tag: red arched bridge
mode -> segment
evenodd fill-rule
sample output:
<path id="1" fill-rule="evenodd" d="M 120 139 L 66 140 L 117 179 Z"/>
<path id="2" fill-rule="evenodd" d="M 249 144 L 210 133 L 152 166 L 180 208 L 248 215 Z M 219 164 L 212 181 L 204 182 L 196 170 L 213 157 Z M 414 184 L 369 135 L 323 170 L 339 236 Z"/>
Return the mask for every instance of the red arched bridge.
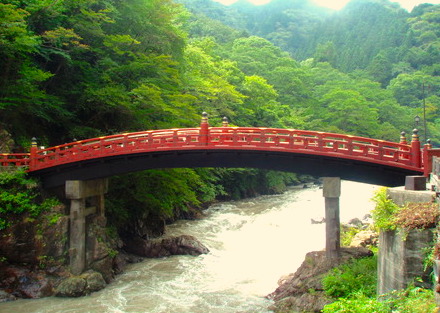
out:
<path id="1" fill-rule="evenodd" d="M 30 174 L 40 177 L 47 188 L 63 185 L 66 180 L 86 180 L 111 176 L 135 171 L 156 168 L 199 167 L 248 167 L 269 169 L 321 176 L 335 176 L 350 180 L 367 182 L 390 186 L 404 185 L 406 175 L 428 175 L 431 170 L 432 155 L 440 155 L 439 151 L 426 144 L 422 150 L 416 129 L 413 134 L 411 142 L 407 143 L 403 132 L 399 143 L 348 135 L 303 130 L 247 127 L 229 127 L 226 119 L 221 127 L 210 127 L 205 113 L 199 128 L 153 130 L 115 135 L 77 141 L 53 147 L 39 149 L 34 139 L 30 153 L 20 154 L 0 154 L 0 164 L 4 166 L 27 166 Z"/>

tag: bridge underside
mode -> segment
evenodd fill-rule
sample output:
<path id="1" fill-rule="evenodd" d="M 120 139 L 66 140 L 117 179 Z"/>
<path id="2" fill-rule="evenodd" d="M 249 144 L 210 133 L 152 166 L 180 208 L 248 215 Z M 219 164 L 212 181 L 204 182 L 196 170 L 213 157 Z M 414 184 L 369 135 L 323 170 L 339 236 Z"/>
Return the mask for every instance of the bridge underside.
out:
<path id="1" fill-rule="evenodd" d="M 257 168 L 284 171 L 312 175 L 318 177 L 328 177 L 335 176 L 347 180 L 362 182 L 386 186 L 401 186 L 405 184 L 405 176 L 422 174 L 419 172 L 360 161 L 314 155 L 297 154 L 280 152 L 223 150 L 191 150 L 187 151 L 167 151 L 116 156 L 67 164 L 33 172 L 31 173 L 41 178 L 46 189 L 63 185 L 66 180 L 85 180 L 101 178 L 132 172 L 151 169 L 166 168 L 226 167 L 231 168 Z"/>

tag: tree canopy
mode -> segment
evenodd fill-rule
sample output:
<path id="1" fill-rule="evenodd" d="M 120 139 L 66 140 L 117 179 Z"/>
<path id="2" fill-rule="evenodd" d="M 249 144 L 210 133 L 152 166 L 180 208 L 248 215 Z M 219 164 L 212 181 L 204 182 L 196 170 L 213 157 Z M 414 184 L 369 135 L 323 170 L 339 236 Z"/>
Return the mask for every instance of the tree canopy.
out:
<path id="1" fill-rule="evenodd" d="M 66 0 L 62 1 L 0 0 L 0 132 L 25 150 L 29 148 L 31 138 L 36 136 L 40 145 L 55 145 L 79 139 L 138 130 L 198 126 L 202 111 L 209 112 L 212 125 L 220 125 L 222 116 L 227 116 L 234 125 L 308 129 L 344 133 L 397 141 L 401 131 L 409 132 L 415 127 L 414 115 L 426 116 L 427 129 L 423 139 L 431 138 L 435 144 L 440 143 L 440 38 L 440 5 L 420 5 L 410 13 L 388 0 L 354 0 L 342 11 L 334 12 L 317 7 L 312 2 L 275 0 L 263 7 L 241 2 L 229 7 L 209 0 L 125 0 Z M 138 174 L 136 178 L 152 188 L 160 187 L 148 185 L 153 176 L 162 181 L 171 181 L 175 195 L 188 185 L 187 204 L 194 205 L 221 193 L 211 182 L 232 177 L 224 172 L 187 170 Z M 155 208 L 153 201 L 145 195 L 137 198 Z M 263 177 L 249 171 L 249 177 Z M 203 182 L 212 187 L 202 189 Z M 169 206 L 180 207 L 171 200 Z M 263 174 L 270 181 L 271 174 Z"/>

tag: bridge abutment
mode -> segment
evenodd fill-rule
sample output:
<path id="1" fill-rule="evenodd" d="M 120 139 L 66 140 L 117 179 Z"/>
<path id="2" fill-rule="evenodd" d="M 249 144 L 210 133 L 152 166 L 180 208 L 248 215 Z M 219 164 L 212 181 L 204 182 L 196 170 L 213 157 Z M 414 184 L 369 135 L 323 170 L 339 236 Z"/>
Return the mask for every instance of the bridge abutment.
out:
<path id="1" fill-rule="evenodd" d="M 425 283 L 429 281 L 429 272 L 424 267 L 424 260 L 427 249 L 432 245 L 433 235 L 433 229 L 425 229 L 405 230 L 400 229 L 396 230 L 381 231 L 379 237 L 378 270 L 378 280 L 377 291 L 380 296 L 395 290 L 403 289 L 414 282 L 415 277 L 422 278 Z M 401 207 L 405 206 L 409 203 L 433 203 L 436 197 L 436 193 L 432 191 L 420 190 L 409 190 L 408 186 L 404 187 L 387 189 L 387 196 L 396 204 Z M 408 178 L 412 185 L 413 178 Z"/>
<path id="2" fill-rule="evenodd" d="M 325 198 L 325 210 L 326 232 L 326 254 L 327 258 L 340 258 L 340 218 L 339 199 L 341 192 L 341 179 L 338 177 L 323 177 L 323 195 Z"/>
<path id="3" fill-rule="evenodd" d="M 66 181 L 65 190 L 66 198 L 70 200 L 70 218 L 69 253 L 71 272 L 75 275 L 79 275 L 85 270 L 86 264 L 86 217 L 91 214 L 97 214 L 103 217 L 105 213 L 104 200 L 104 196 L 108 189 L 108 179 L 98 179 L 85 181 L 75 180 Z"/>

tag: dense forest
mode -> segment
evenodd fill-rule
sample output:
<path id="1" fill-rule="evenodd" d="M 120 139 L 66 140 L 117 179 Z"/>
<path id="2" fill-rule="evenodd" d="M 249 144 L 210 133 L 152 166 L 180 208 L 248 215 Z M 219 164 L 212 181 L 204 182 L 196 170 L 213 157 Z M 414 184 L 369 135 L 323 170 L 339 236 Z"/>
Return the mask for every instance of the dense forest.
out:
<path id="1" fill-rule="evenodd" d="M 275 0 L 266 5 L 256 7 L 242 0 L 229 7 L 208 0 L 86 0 L 14 0 L 0 2 L 0 131 L 2 152 L 29 148 L 30 138 L 36 137 L 40 145 L 54 145 L 79 139 L 137 130 L 198 126 L 202 111 L 209 112 L 211 125 L 220 125 L 222 116 L 227 116 L 233 125 L 308 129 L 351 134 L 397 141 L 401 131 L 409 132 L 415 127 L 414 116 L 420 115 L 422 140 L 431 138 L 435 144 L 440 142 L 440 5 L 422 4 L 409 13 L 388 0 L 354 0 L 343 10 L 335 12 L 317 7 L 304 0 Z M 221 196 L 236 197 L 250 195 L 269 190 L 273 192 L 281 190 L 283 185 L 298 180 L 295 175 L 250 170 L 198 169 L 177 169 L 165 171 L 151 171 L 115 178 L 110 195 L 110 211 L 117 212 L 119 224 L 130 218 L 123 208 L 135 208 L 130 214 L 144 216 L 146 212 L 166 216 Z"/>

